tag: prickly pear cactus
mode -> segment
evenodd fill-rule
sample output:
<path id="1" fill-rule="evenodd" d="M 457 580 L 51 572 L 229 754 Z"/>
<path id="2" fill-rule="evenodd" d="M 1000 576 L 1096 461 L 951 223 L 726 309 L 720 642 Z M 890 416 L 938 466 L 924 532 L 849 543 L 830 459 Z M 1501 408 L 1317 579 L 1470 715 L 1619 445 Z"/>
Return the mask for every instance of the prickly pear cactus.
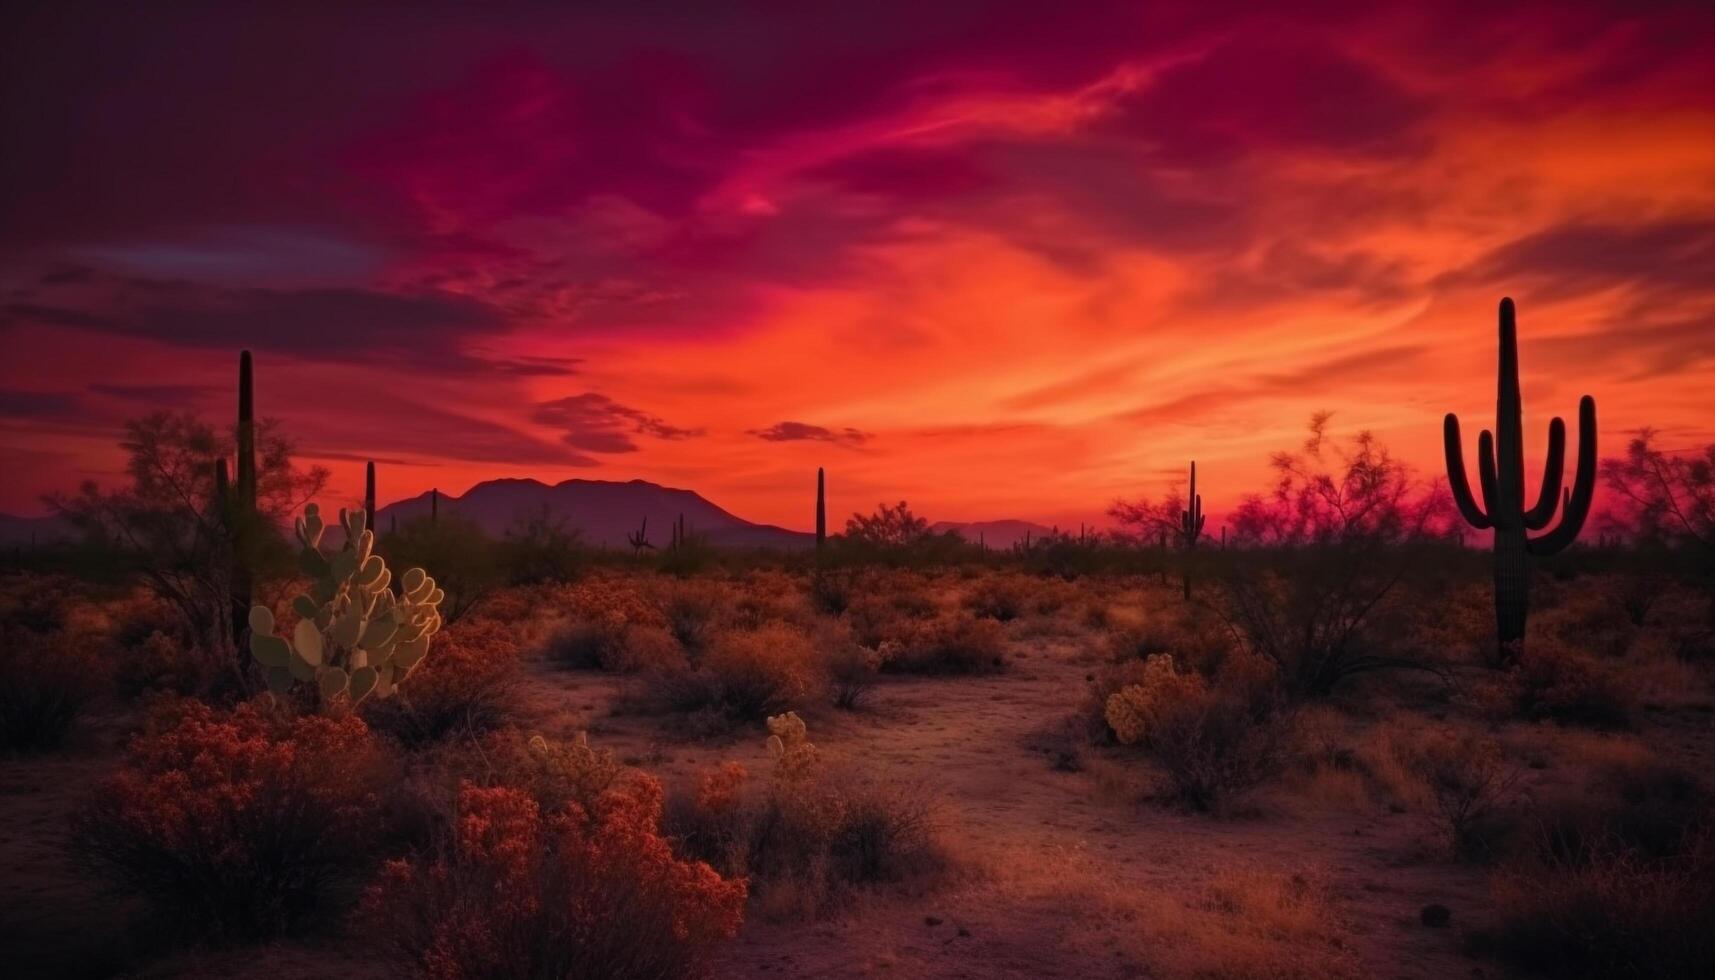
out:
<path id="1" fill-rule="evenodd" d="M 814 768 L 817 756 L 815 746 L 808 740 L 806 726 L 795 712 L 789 711 L 781 715 L 768 717 L 766 721 L 770 734 L 766 742 L 767 749 L 775 763 L 775 777 L 782 780 L 791 781 L 808 775 Z"/>
<path id="2" fill-rule="evenodd" d="M 372 553 L 374 538 L 362 510 L 338 513 L 346 535 L 343 549 L 325 556 L 319 546 L 326 527 L 316 504 L 310 503 L 294 526 L 302 547 L 299 566 L 314 581 L 310 592 L 296 597 L 291 605 L 300 618 L 290 638 L 275 636 L 275 615 L 265 606 L 254 606 L 249 613 L 252 655 L 266 670 L 269 689 L 281 694 L 295 682 L 314 683 L 323 703 L 346 697 L 354 704 L 372 695 L 385 698 L 425 660 L 431 638 L 442 624 L 437 608 L 444 594 L 421 568 L 412 568 L 401 575 L 397 593 L 392 588 L 392 575 L 381 556 Z"/>

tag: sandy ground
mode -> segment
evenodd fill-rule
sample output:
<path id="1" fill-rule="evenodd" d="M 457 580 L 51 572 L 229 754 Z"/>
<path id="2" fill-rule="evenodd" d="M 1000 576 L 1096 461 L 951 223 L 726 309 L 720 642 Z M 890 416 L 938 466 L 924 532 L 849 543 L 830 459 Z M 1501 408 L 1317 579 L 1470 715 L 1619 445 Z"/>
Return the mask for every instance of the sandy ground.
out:
<path id="1" fill-rule="evenodd" d="M 823 752 L 930 793 L 963 870 L 928 891 L 906 888 L 867 895 L 837 916 L 810 924 L 753 916 L 719 963 L 717 976 L 1000 978 L 1199 976 L 1341 976 L 1435 980 L 1500 972 L 1462 952 L 1464 935 L 1485 919 L 1489 898 L 1483 870 L 1436 855 L 1423 818 L 1386 809 L 1318 804 L 1282 789 L 1262 795 L 1247 814 L 1214 817 L 1145 802 L 1145 781 L 1136 758 L 1087 751 L 1080 771 L 1057 770 L 1041 747 L 1046 730 L 1080 704 L 1095 658 L 1068 637 L 1030 637 L 1014 629 L 1012 669 L 976 678 L 885 678 L 861 712 L 808 711 L 811 737 Z M 0 973 L 13 977 L 109 976 L 137 951 L 122 938 L 126 911 L 69 863 L 62 846 L 68 817 L 114 760 L 123 738 L 119 718 L 88 725 L 70 749 L 37 760 L 0 760 Z M 519 724 L 555 738 L 587 729 L 593 742 L 679 786 L 713 763 L 735 760 L 760 773 L 769 765 L 760 730 L 712 742 L 679 738 L 668 720 L 613 713 L 622 679 L 526 660 Z M 140 976 L 381 976 L 383 969 L 342 949 L 288 946 L 152 960 Z M 1243 910 L 1247 890 L 1300 884 L 1326 897 L 1309 923 L 1250 922 Z M 1702 754 L 1715 748 L 1707 715 L 1678 722 L 1669 736 Z M 1433 930 L 1419 923 L 1420 909 L 1431 902 L 1452 908 L 1453 927 Z"/>

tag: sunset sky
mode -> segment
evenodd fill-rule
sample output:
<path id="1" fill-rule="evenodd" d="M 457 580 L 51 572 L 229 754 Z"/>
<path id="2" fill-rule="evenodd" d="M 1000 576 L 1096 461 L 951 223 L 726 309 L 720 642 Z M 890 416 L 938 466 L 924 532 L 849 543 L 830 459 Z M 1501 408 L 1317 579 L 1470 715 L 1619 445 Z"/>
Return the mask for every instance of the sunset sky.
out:
<path id="1" fill-rule="evenodd" d="M 1115 496 L 1158 495 L 1195 457 L 1212 522 L 1242 492 L 1263 486 L 1270 451 L 1295 446 L 1312 411 L 1332 409 L 1335 432 L 1369 428 L 1434 477 L 1443 412 L 1461 412 L 1470 438 L 1493 419 L 1495 303 L 1505 294 L 1519 301 L 1528 454 L 1539 459 L 1549 418 L 1596 396 L 1605 454 L 1649 424 L 1671 449 L 1715 440 L 1715 3 L 1311 3 L 1289 16 L 1272 4 L 917 2 L 812 3 L 575 5 L 340 5 L 6 4 L 0 34 L 0 512 L 42 514 L 42 493 L 117 476 L 120 422 L 162 406 L 229 418 L 238 349 L 256 351 L 259 413 L 280 418 L 307 458 L 332 467 L 338 498 L 358 494 L 363 458 L 381 465 L 383 501 L 497 477 L 643 479 L 694 489 L 748 519 L 809 527 L 815 466 L 827 466 L 834 515 L 904 497 L 931 519 L 1096 520 Z"/>

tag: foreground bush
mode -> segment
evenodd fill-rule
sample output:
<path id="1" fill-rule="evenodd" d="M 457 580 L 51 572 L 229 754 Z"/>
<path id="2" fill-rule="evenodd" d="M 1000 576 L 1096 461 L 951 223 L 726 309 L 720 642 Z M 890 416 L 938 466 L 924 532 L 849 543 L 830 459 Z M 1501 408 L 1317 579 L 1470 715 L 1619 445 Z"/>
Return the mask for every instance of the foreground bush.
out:
<path id="1" fill-rule="evenodd" d="M 567 978 L 593 980 L 705 976 L 710 951 L 737 933 L 746 896 L 745 882 L 724 879 L 706 864 L 678 859 L 657 831 L 662 801 L 658 784 L 647 778 L 628 783 L 626 790 L 603 792 L 590 809 L 574 801 L 546 813 L 527 792 L 507 787 L 467 788 L 461 793 L 455 826 L 431 856 L 389 862 L 364 898 L 363 918 L 373 925 L 369 933 L 425 975 L 436 978 Z"/>
<path id="2" fill-rule="evenodd" d="M 924 674 L 970 674 L 1002 669 L 1005 665 L 1004 648 L 1004 630 L 994 619 L 980 619 L 967 614 L 952 614 L 916 624 L 904 640 L 882 647 L 886 651 L 881 668 L 892 672 Z"/>
<path id="3" fill-rule="evenodd" d="M 773 918 L 809 919 L 841 903 L 858 888 L 879 883 L 929 879 L 949 866 L 930 798 L 917 788 L 874 780 L 848 768 L 830 765 L 809 741 L 803 723 L 794 713 L 769 718 L 769 746 L 775 762 L 765 786 L 748 792 L 749 774 L 733 762 L 704 774 L 693 797 L 676 800 L 668 824 L 683 851 L 710 862 L 728 874 L 749 876 L 763 911 Z"/>
<path id="4" fill-rule="evenodd" d="M 1527 970 L 1565 978 L 1690 978 L 1707 976 L 1708 965 L 1715 961 L 1715 844 L 1705 832 L 1685 853 L 1669 858 L 1649 859 L 1620 847 L 1599 846 L 1578 857 L 1546 857 L 1512 868 L 1497 877 L 1494 886 L 1498 925 L 1485 939 L 1502 957 Z"/>
<path id="5" fill-rule="evenodd" d="M 76 638 L 60 632 L 45 636 L 23 629 L 0 629 L 0 752 L 37 751 L 55 748 L 63 744 L 83 710 L 100 692 L 104 682 L 103 664 Z"/>
<path id="6" fill-rule="evenodd" d="M 1423 783 L 1432 814 L 1456 856 L 1484 861 L 1496 857 L 1514 826 L 1504 812 L 1518 775 L 1507 763 L 1497 742 L 1475 735 L 1432 732 L 1408 744 L 1396 744 L 1395 750 L 1402 764 Z"/>
<path id="7" fill-rule="evenodd" d="M 313 915 L 336 911 L 338 892 L 364 872 L 371 858 L 379 820 L 376 793 L 383 776 L 382 759 L 365 725 L 358 718 L 283 717 L 249 704 L 223 714 L 197 702 L 184 702 L 152 721 L 150 728 L 132 742 L 126 761 L 73 821 L 73 845 L 76 858 L 117 885 L 147 901 L 165 928 L 222 939 L 252 939 L 286 932 Z"/>
<path id="8" fill-rule="evenodd" d="M 1171 656 L 1160 655 L 1148 658 L 1138 682 L 1121 688 L 1107 699 L 1106 720 L 1120 743 L 1140 746 L 1161 766 L 1176 798 L 1197 809 L 1211 809 L 1258 786 L 1277 771 L 1285 756 L 1287 723 L 1270 669 L 1254 658 L 1232 661 L 1212 683 L 1199 674 L 1178 671 Z"/>
<path id="9" fill-rule="evenodd" d="M 438 634 L 439 648 L 412 675 L 409 682 L 387 700 L 364 702 L 364 718 L 374 727 L 389 734 L 406 745 L 421 745 L 450 737 L 475 735 L 498 728 L 509 714 L 520 651 L 510 628 L 491 621 L 467 621 Z"/>
<path id="10" fill-rule="evenodd" d="M 673 668 L 647 675 L 637 701 L 642 709 L 698 715 L 711 726 L 760 721 L 772 715 L 804 706 L 819 692 L 825 678 L 810 638 L 799 629 L 776 623 L 755 630 L 735 631 L 719 634 L 696 666 Z"/>
<path id="11" fill-rule="evenodd" d="M 1514 711 L 1523 718 L 1600 728 L 1620 728 L 1629 724 L 1635 698 L 1616 668 L 1564 646 L 1548 641 L 1527 645 L 1512 673 L 1508 687 Z"/>

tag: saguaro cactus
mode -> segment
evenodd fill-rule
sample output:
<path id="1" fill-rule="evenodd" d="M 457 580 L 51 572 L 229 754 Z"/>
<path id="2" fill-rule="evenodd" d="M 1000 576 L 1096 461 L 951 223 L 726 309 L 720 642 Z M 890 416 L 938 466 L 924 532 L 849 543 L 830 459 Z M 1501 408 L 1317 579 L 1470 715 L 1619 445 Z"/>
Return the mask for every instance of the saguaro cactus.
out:
<path id="1" fill-rule="evenodd" d="M 242 350 L 239 365 L 239 398 L 236 437 L 236 486 L 229 481 L 225 459 L 217 460 L 215 472 L 215 490 L 217 511 L 231 551 L 230 617 L 232 644 L 242 650 L 246 623 L 245 611 L 250 608 L 260 519 L 257 504 L 257 474 L 256 465 L 252 354 Z"/>
<path id="2" fill-rule="evenodd" d="M 639 554 L 644 548 L 651 548 L 655 547 L 649 542 L 647 534 L 647 519 L 645 515 L 639 529 L 628 536 L 627 540 L 633 549 L 635 555 Z"/>
<path id="3" fill-rule="evenodd" d="M 366 526 L 372 529 L 376 528 L 376 469 L 374 461 L 368 461 L 366 465 L 366 486 L 364 502 L 364 509 L 366 517 Z"/>
<path id="4" fill-rule="evenodd" d="M 1564 422 L 1558 416 L 1551 421 L 1545 471 L 1535 506 L 1525 510 L 1524 463 L 1515 307 L 1511 298 L 1502 298 L 1499 309 L 1499 358 L 1496 435 L 1484 429 L 1479 438 L 1479 472 L 1485 507 L 1480 509 L 1473 496 L 1462 457 L 1462 443 L 1457 415 L 1449 412 L 1444 419 L 1444 445 L 1450 489 L 1461 515 L 1474 529 L 1493 529 L 1494 591 L 1498 648 L 1503 663 L 1519 654 L 1524 639 L 1529 600 L 1529 557 L 1556 555 L 1576 539 L 1590 510 L 1595 484 L 1597 457 L 1595 400 L 1587 394 L 1580 399 L 1578 456 L 1573 484 L 1563 497 L 1562 486 L 1566 435 Z M 1560 522 L 1553 530 L 1532 539 L 1526 532 L 1546 529 L 1559 506 Z"/>
<path id="5" fill-rule="evenodd" d="M 1180 522 L 1180 538 L 1182 546 L 1187 553 L 1186 562 L 1182 570 L 1183 596 L 1188 601 L 1191 596 L 1191 577 L 1189 559 L 1189 552 L 1195 549 L 1197 541 L 1204 529 L 1206 519 L 1202 509 L 1201 497 L 1197 492 L 1196 463 L 1192 460 L 1190 468 L 1190 481 L 1186 509 L 1182 510 Z"/>
<path id="6" fill-rule="evenodd" d="M 431 490 L 431 523 L 438 522 L 439 495 L 438 488 Z"/>
<path id="7" fill-rule="evenodd" d="M 818 466 L 816 509 L 816 546 L 819 552 L 825 547 L 827 526 L 826 519 L 825 494 L 825 470 Z"/>

